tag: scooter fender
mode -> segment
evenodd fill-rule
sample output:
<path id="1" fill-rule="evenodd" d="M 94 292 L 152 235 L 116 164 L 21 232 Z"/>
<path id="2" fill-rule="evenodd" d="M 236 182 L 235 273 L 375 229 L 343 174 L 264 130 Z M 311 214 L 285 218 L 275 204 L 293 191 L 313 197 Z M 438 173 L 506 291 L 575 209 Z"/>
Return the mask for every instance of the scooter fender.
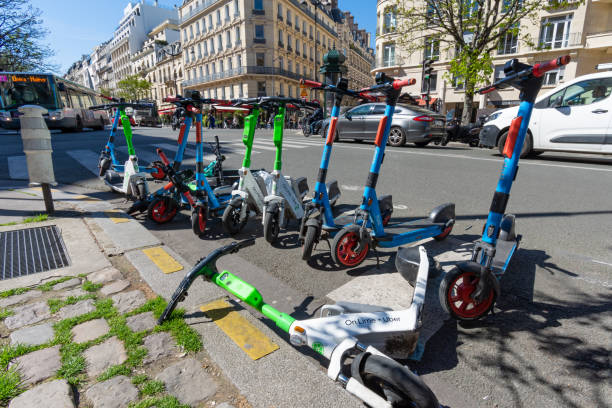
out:
<path id="1" fill-rule="evenodd" d="M 446 203 L 440 205 L 436 207 L 430 212 L 429 219 L 434 223 L 445 223 L 447 227 L 455 222 L 455 203 Z"/>
<path id="2" fill-rule="evenodd" d="M 269 199 L 268 200 L 269 195 L 265 200 L 265 206 L 262 219 L 262 223 L 264 226 L 267 218 L 267 217 L 272 216 L 278 211 L 280 211 L 280 206 L 278 200 L 274 199 L 275 198 Z"/>
<path id="3" fill-rule="evenodd" d="M 464 261 L 457 264 L 457 268 L 463 272 L 472 273 L 479 277 L 479 282 L 475 292 L 472 294 L 473 299 L 477 301 L 482 301 L 484 297 L 488 293 L 490 288 L 494 288 L 493 289 L 499 298 L 501 291 L 499 282 L 490 269 L 485 267 L 485 266 L 473 261 Z"/>

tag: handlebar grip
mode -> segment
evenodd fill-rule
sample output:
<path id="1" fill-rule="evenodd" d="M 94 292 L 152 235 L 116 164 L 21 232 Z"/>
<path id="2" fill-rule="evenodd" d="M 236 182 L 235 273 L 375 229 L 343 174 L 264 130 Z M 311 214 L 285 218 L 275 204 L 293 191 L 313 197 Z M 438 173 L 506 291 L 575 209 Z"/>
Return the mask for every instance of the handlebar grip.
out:
<path id="1" fill-rule="evenodd" d="M 176 102 L 180 101 L 180 98 L 176 97 L 166 97 L 162 100 L 165 102 Z"/>
<path id="2" fill-rule="evenodd" d="M 319 82 L 309 80 L 301 79 L 300 80 L 300 85 L 304 85 L 305 86 L 315 88 L 324 86 L 323 85 L 323 84 Z"/>
<path id="3" fill-rule="evenodd" d="M 100 94 L 99 96 L 104 99 L 106 99 L 110 101 L 114 101 L 115 103 L 116 99 L 115 98 L 108 96 Z"/>
<path id="4" fill-rule="evenodd" d="M 170 162 L 163 151 L 159 148 L 157 148 L 156 152 L 160 157 L 163 163 L 167 166 L 171 163 Z"/>
<path id="5" fill-rule="evenodd" d="M 566 65 L 570 62 L 571 58 L 569 55 L 565 55 L 544 63 L 540 63 L 533 66 L 533 74 L 535 77 L 539 77 L 543 76 L 546 72 L 560 67 L 561 66 Z"/>
<path id="6" fill-rule="evenodd" d="M 393 88 L 397 90 L 403 88 L 401 87 L 412 85 L 416 83 L 416 79 L 412 78 L 407 78 L 409 79 L 398 80 L 394 80 L 392 84 Z"/>
<path id="7" fill-rule="evenodd" d="M 478 90 L 477 93 L 482 94 L 486 94 L 491 92 L 495 90 L 496 88 L 492 86 L 491 87 L 483 88 Z"/>

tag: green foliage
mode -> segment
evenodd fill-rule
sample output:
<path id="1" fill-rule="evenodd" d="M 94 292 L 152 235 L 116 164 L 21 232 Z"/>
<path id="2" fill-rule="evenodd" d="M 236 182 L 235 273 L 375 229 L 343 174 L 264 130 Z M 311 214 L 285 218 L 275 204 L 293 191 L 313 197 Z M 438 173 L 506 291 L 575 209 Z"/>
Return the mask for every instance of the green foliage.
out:
<path id="1" fill-rule="evenodd" d="M 189 406 L 181 404 L 174 396 L 169 396 L 168 395 L 161 397 L 157 397 L 147 398 L 141 401 L 137 402 L 130 403 L 127 408 L 149 408 L 154 406 L 158 408 L 189 408 Z"/>
<path id="2" fill-rule="evenodd" d="M 182 317 L 184 311 L 179 309 L 174 311 L 168 320 L 165 321 L 161 326 L 157 326 L 154 330 L 155 332 L 164 331 L 169 331 L 175 339 L 178 345 L 182 347 L 185 351 L 197 352 L 202 349 L 202 343 L 197 332 L 186 324 Z"/>
<path id="3" fill-rule="evenodd" d="M 103 373 L 97 377 L 97 382 L 105 381 L 113 377 L 118 375 L 122 375 L 129 376 L 131 373 L 131 369 L 124 364 L 116 365 L 109 368 Z"/>
<path id="4" fill-rule="evenodd" d="M 10 296 L 19 295 L 25 293 L 30 290 L 32 289 L 30 288 L 13 288 L 15 289 L 11 289 L 1 292 L 0 293 L 0 298 L 5 298 Z"/>
<path id="5" fill-rule="evenodd" d="M 151 87 L 151 83 L 146 80 L 141 78 L 137 75 L 131 75 L 118 82 L 119 93 L 118 91 L 119 96 L 124 98 L 129 101 L 141 99 L 148 95 L 148 91 L 149 91 Z"/>
<path id="6" fill-rule="evenodd" d="M 7 369 L 4 368 L 0 369 L 0 404 L 6 406 L 10 400 L 18 395 L 23 391 L 22 382 L 21 378 L 19 373 L 15 367 L 11 367 Z"/>
<path id="7" fill-rule="evenodd" d="M 0 369 L 6 370 L 10 361 L 15 358 L 19 357 L 33 351 L 35 351 L 41 348 L 46 347 L 46 345 L 34 346 L 19 344 L 14 346 L 10 345 L 4 345 L 0 350 Z"/>
<path id="8" fill-rule="evenodd" d="M 10 296 L 19 295 L 27 292 L 31 290 L 36 289 L 43 291 L 43 292 L 51 290 L 53 286 L 57 284 L 74 278 L 74 276 L 66 276 L 48 282 L 44 284 L 36 286 L 31 287 L 27 287 L 15 288 L 0 292 L 0 298 L 5 298 Z"/>
<path id="9" fill-rule="evenodd" d="M 139 374 L 134 376 L 133 376 L 131 380 L 134 385 L 139 385 L 144 383 L 148 380 L 148 376 L 145 374 Z"/>
<path id="10" fill-rule="evenodd" d="M 48 299 L 47 302 L 50 308 L 51 313 L 55 313 L 65 306 L 75 304 L 82 300 L 95 298 L 95 294 L 85 294 L 87 295 L 77 296 L 78 297 L 71 296 L 66 299 L 61 300 L 59 299 Z"/>
<path id="11" fill-rule="evenodd" d="M 108 88 L 100 88 L 99 91 L 101 95 L 105 96 L 110 97 L 112 93 L 110 89 Z"/>
<path id="12" fill-rule="evenodd" d="M 94 292 L 96 291 L 102 287 L 102 284 L 95 284 L 88 280 L 87 280 L 83 283 L 82 288 L 86 291 L 90 292 Z"/>
<path id="13" fill-rule="evenodd" d="M 56 284 L 64 282 L 74 278 L 73 276 L 66 276 L 48 282 L 37 287 L 36 289 L 40 290 L 44 292 L 50 291 Z"/>
<path id="14" fill-rule="evenodd" d="M 158 394 L 164 392 L 165 388 L 164 383 L 160 381 L 152 380 L 151 380 L 144 383 L 140 390 L 141 390 L 142 395 L 144 395 L 148 396 Z"/>
<path id="15" fill-rule="evenodd" d="M 0 321 L 2 321 L 6 318 L 14 314 L 14 312 L 13 310 L 0 308 Z"/>

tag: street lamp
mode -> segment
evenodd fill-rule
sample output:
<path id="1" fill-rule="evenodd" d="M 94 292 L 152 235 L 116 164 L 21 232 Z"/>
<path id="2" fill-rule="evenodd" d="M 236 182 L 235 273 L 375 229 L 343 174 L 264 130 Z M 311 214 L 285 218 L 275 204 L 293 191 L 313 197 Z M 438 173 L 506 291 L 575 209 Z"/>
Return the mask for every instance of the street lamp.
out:
<path id="1" fill-rule="evenodd" d="M 176 74 L 176 70 L 174 64 L 176 57 L 182 53 L 182 47 L 181 42 L 177 41 L 160 49 L 165 55 L 172 57 L 172 66 L 174 73 L 174 80 L 171 80 L 173 83 L 175 91 L 175 94 L 178 94 L 176 79 L 177 75 Z M 191 51 L 192 57 L 194 53 L 193 48 Z"/>

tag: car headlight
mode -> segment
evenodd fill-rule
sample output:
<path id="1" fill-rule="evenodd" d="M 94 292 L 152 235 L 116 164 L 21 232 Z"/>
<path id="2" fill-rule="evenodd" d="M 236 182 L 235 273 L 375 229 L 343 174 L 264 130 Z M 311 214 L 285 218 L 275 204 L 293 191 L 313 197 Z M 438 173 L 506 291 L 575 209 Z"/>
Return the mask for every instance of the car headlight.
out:
<path id="1" fill-rule="evenodd" d="M 495 112 L 493 113 L 487 117 L 485 123 L 488 122 L 492 121 L 498 118 L 502 113 L 503 112 Z"/>
<path id="2" fill-rule="evenodd" d="M 49 113 L 49 116 L 50 120 L 61 120 L 63 117 L 63 112 L 60 110 L 56 111 L 54 111 Z"/>
<path id="3" fill-rule="evenodd" d="M 11 116 L 9 112 L 4 111 L 0 111 L 0 120 L 5 121 L 11 121 Z"/>

